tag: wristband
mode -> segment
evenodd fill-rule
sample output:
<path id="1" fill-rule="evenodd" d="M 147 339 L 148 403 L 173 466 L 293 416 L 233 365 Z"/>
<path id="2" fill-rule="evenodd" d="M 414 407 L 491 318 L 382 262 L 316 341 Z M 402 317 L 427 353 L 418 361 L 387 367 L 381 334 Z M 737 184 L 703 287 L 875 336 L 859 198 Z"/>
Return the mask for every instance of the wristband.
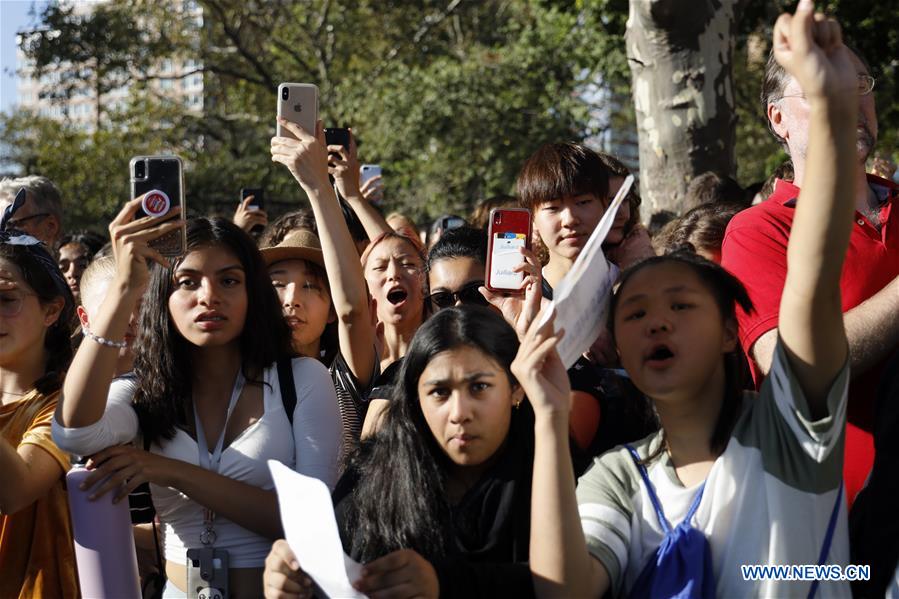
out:
<path id="1" fill-rule="evenodd" d="M 122 349 L 127 348 L 128 345 L 126 341 L 116 342 L 94 334 L 86 326 L 82 326 L 82 331 L 84 336 L 103 346 Z"/>

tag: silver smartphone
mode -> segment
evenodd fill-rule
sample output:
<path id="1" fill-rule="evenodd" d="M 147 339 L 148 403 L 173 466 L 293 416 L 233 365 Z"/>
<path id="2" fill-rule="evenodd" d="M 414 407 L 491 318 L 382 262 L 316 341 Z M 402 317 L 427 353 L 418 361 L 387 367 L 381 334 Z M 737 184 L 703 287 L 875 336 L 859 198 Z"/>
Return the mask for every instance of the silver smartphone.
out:
<path id="1" fill-rule="evenodd" d="M 318 88 L 315 84 L 301 83 L 281 83 L 278 88 L 278 101 L 277 116 L 299 125 L 309 133 L 315 135 L 319 109 L 318 100 Z M 290 137 L 296 137 L 279 123 L 277 127 L 277 136 Z"/>
<path id="2" fill-rule="evenodd" d="M 382 176 L 382 169 L 380 165 L 376 164 L 363 164 L 360 168 L 360 186 L 362 186 L 369 180 L 377 176 Z"/>
<path id="3" fill-rule="evenodd" d="M 183 169 L 181 158 L 173 155 L 134 156 L 129 163 L 131 198 L 143 196 L 142 205 L 135 215 L 135 219 L 150 216 L 164 220 L 171 218 L 170 213 L 174 207 L 180 206 L 182 218 L 186 216 L 186 205 L 184 196 Z M 148 243 L 165 257 L 177 257 L 184 254 L 186 245 L 186 232 L 184 226 Z"/>

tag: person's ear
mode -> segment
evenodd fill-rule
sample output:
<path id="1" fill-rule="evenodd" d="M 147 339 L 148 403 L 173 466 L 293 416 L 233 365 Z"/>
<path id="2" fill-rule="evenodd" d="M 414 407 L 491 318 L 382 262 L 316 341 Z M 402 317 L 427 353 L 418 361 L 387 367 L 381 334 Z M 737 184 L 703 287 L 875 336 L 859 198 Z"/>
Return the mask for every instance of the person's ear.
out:
<path id="1" fill-rule="evenodd" d="M 519 407 L 521 403 L 524 399 L 525 394 L 524 390 L 522 386 L 517 384 L 513 387 L 512 396 L 512 403 L 513 407 Z"/>
<path id="2" fill-rule="evenodd" d="M 58 219 L 55 215 L 48 215 L 43 221 L 44 234 L 46 238 L 52 240 L 52 244 L 54 247 L 60 236 L 61 225 Z"/>
<path id="3" fill-rule="evenodd" d="M 327 323 L 331 324 L 337 321 L 337 316 L 335 308 L 332 301 L 329 309 L 329 313 Z"/>
<path id="4" fill-rule="evenodd" d="M 87 312 L 82 305 L 76 308 L 77 315 L 82 326 L 89 328 L 89 317 Z"/>
<path id="5" fill-rule="evenodd" d="M 777 135 L 785 140 L 789 140 L 789 131 L 784 120 L 784 115 L 780 105 L 778 102 L 772 102 L 767 105 L 766 114 L 772 129 Z"/>
<path id="6" fill-rule="evenodd" d="M 737 350 L 739 337 L 738 336 L 738 325 L 735 319 L 727 319 L 724 324 L 724 348 L 723 346 L 724 353 L 730 353 Z"/>
<path id="7" fill-rule="evenodd" d="M 44 326 L 48 328 L 52 326 L 56 323 L 60 316 L 65 304 L 63 297 L 58 297 L 50 301 L 43 303 L 44 319 Z"/>

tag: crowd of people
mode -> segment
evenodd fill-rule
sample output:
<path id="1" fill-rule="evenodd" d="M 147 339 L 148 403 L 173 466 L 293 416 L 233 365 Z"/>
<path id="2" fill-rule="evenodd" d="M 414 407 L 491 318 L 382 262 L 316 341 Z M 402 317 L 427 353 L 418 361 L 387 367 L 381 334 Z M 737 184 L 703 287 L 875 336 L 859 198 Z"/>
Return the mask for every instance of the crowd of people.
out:
<path id="1" fill-rule="evenodd" d="M 268 459 L 327 484 L 345 552 L 364 566 L 353 587 L 368 597 L 588 597 L 899 596 L 899 520 L 893 515 L 899 435 L 899 218 L 892 214 L 899 186 L 865 169 L 878 137 L 872 77 L 863 57 L 843 43 L 838 23 L 815 12 L 811 0 L 800 0 L 796 12 L 777 19 L 761 99 L 771 130 L 791 157 L 768 182 L 747 191 L 722 174 L 706 173 L 691 183 L 684 215 L 641 224 L 639 193 L 629 191 L 603 244 L 604 257 L 622 271 L 609 300 L 606 328 L 570 369 L 560 360 L 552 301 L 630 171 L 618 159 L 573 142 L 547 142 L 521 166 L 515 195 L 484 199 L 470 217 L 444 215 L 423 231 L 402 213 L 383 215 L 373 198 L 382 192 L 377 179 L 361 184 L 356 145 L 327 145 L 323 133 L 281 120 L 290 135 L 271 138 L 271 159 L 290 171 L 310 205 L 272 219 L 243 200 L 232 217 L 181 215 L 175 207 L 165 219 L 137 217 L 143 198 L 130 199 L 108 226 L 108 235 L 63 231 L 63 203 L 54 183 L 37 175 L 0 181 L 0 466 L 8 474 L 0 490 L 0 597 L 78 597 L 80 593 L 65 477 L 74 456 L 87 459 L 87 493 L 129 502 L 145 597 L 199 597 L 190 584 L 188 551 L 212 547 L 226 558 L 228 597 L 313 597 L 316 586 L 285 540 Z M 512 206 L 529 209 L 533 235 L 514 270 L 522 276 L 518 293 L 487 289 L 489 211 Z M 870 565 L 870 576 L 824 580 L 746 577 L 741 565 Z M 152 241 L 183 228 L 186 240 L 182 257 L 164 258 Z"/>

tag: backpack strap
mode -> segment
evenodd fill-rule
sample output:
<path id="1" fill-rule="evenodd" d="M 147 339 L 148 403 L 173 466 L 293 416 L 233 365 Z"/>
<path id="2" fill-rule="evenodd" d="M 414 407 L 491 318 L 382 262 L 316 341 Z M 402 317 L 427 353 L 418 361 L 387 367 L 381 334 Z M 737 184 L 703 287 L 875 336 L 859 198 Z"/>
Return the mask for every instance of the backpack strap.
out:
<path id="1" fill-rule="evenodd" d="M 291 358 L 282 358 L 277 361 L 277 368 L 282 401 L 289 421 L 292 426 L 293 423 L 294 412 L 297 402 L 297 398 Z"/>
<path id="2" fill-rule="evenodd" d="M 652 502 L 661 527 L 666 536 L 672 533 L 672 528 L 664 513 L 663 509 L 653 486 L 649 479 L 648 473 L 637 452 L 630 444 L 625 444 L 647 488 L 648 493 Z M 700 486 L 683 521 L 689 523 L 700 505 L 704 490 L 705 480 Z"/>
<path id="3" fill-rule="evenodd" d="M 822 546 L 817 565 L 824 565 L 829 554 L 841 502 L 843 490 L 843 482 L 841 477 L 840 484 L 835 502 L 830 518 L 824 541 Z M 812 583 L 807 599 L 812 599 L 815 595 L 820 581 L 816 579 Z"/>

